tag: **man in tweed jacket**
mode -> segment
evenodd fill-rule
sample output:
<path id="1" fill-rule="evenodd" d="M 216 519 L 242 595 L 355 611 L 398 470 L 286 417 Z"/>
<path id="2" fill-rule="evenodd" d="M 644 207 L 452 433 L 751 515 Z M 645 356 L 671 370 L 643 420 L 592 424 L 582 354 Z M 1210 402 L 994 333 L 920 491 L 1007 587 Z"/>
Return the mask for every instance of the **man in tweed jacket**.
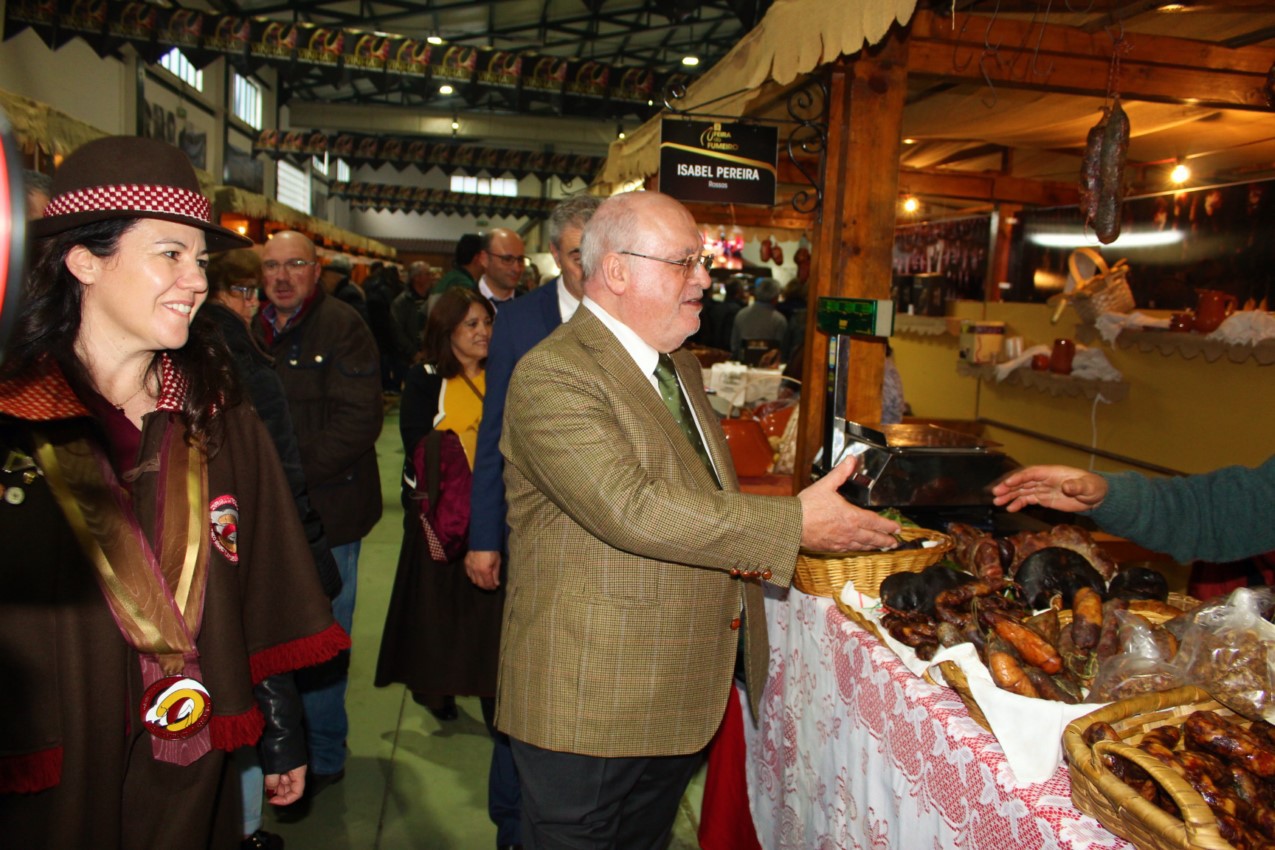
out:
<path id="1" fill-rule="evenodd" d="M 496 726 L 510 735 L 523 789 L 523 841 L 530 848 L 658 848 L 666 845 L 678 804 L 703 749 L 723 718 L 743 623 L 746 677 L 755 714 L 768 656 L 760 578 L 786 585 L 791 580 L 799 544 L 825 551 L 893 547 L 896 524 L 850 505 L 835 492 L 851 470 L 844 466 L 793 498 L 740 494 L 726 441 L 705 396 L 698 362 L 685 351 L 673 355 L 676 374 L 712 463 L 710 470 L 661 398 L 653 373 L 660 354 L 675 351 L 698 327 L 702 293 L 708 284 L 698 227 L 684 207 L 666 196 L 648 192 L 615 196 L 603 203 L 584 230 L 585 298 L 575 316 L 521 360 L 510 382 L 502 440 L 511 532 L 509 585 L 502 638 Z"/>

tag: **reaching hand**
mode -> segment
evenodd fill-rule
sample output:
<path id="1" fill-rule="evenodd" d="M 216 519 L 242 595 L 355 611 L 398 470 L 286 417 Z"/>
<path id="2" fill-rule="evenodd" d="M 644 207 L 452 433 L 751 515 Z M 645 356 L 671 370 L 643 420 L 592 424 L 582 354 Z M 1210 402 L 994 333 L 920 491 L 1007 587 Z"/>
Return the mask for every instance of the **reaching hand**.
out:
<path id="1" fill-rule="evenodd" d="M 465 557 L 465 566 L 466 572 L 471 582 L 480 588 L 487 590 L 494 590 L 500 585 L 501 552 L 471 550 Z"/>
<path id="2" fill-rule="evenodd" d="M 306 765 L 302 765 L 282 774 L 267 774 L 264 778 L 267 800 L 271 805 L 280 806 L 287 806 L 301 799 L 305 786 Z"/>
<path id="3" fill-rule="evenodd" d="M 1059 511 L 1074 512 L 1090 510 L 1100 505 L 1105 498 L 1108 489 L 1106 480 L 1099 476 L 1079 469 L 1056 465 L 1043 465 L 1024 468 L 1008 476 L 993 487 L 994 503 L 1014 513 L 1029 505 L 1038 505 Z"/>
<path id="4" fill-rule="evenodd" d="M 899 531 L 900 525 L 873 512 L 859 508 L 850 503 L 836 491 L 853 472 L 857 464 L 857 459 L 851 458 L 840 464 L 821 479 L 798 494 L 803 509 L 801 545 L 808 549 L 833 552 L 894 548 L 898 542 L 892 535 Z"/>

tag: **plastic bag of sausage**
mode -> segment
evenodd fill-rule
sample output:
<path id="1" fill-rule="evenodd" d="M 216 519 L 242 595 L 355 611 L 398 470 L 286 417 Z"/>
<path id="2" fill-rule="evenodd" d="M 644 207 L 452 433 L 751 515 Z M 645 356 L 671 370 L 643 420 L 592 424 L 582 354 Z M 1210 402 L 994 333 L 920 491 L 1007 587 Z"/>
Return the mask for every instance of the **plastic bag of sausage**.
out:
<path id="1" fill-rule="evenodd" d="M 1165 691 L 1182 685 L 1181 672 L 1172 663 L 1178 643 L 1169 632 L 1155 626 L 1142 616 L 1123 610 L 1116 610 L 1111 613 L 1118 624 L 1117 628 L 1120 650 L 1100 663 L 1086 701 L 1090 703 L 1108 702 L 1147 693 Z"/>
<path id="2" fill-rule="evenodd" d="M 1269 588 L 1238 588 L 1222 599 L 1205 604 L 1183 619 L 1185 628 L 1180 628 L 1180 645 L 1175 662 L 1185 684 L 1194 684 L 1206 690 L 1220 703 L 1250 720 L 1275 721 L 1275 703 L 1271 696 L 1275 683 L 1275 626 L 1264 617 L 1271 611 L 1275 596 Z"/>

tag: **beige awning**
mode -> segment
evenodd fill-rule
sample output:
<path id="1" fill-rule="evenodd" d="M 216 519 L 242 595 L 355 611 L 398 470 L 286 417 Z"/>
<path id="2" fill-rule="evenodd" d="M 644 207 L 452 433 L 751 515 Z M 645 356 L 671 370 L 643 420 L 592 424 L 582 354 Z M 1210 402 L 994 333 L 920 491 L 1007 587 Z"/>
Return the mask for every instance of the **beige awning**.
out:
<path id="1" fill-rule="evenodd" d="M 20 145 L 25 153 L 32 153 L 37 149 L 47 155 L 66 155 L 86 142 L 108 135 L 104 130 L 73 118 L 46 104 L 0 89 L 0 106 L 6 114 Z"/>
<path id="2" fill-rule="evenodd" d="M 223 185 L 214 187 L 212 193 L 215 214 L 230 213 L 242 215 L 250 218 L 276 222 L 297 230 L 323 237 L 324 239 L 370 255 L 392 259 L 398 255 L 395 249 L 371 238 L 345 230 L 320 219 L 313 217 L 268 197 L 236 187 Z"/>
<path id="3" fill-rule="evenodd" d="M 840 56 L 854 54 L 865 46 L 880 42 L 894 22 L 907 23 L 916 8 L 915 0 L 776 0 L 761 22 L 708 72 L 690 86 L 686 97 L 680 101 L 679 109 L 738 117 L 743 114 L 769 81 L 782 86 Z M 644 124 L 625 139 L 613 143 L 599 181 L 614 184 L 645 178 L 658 171 L 661 113 Z"/>

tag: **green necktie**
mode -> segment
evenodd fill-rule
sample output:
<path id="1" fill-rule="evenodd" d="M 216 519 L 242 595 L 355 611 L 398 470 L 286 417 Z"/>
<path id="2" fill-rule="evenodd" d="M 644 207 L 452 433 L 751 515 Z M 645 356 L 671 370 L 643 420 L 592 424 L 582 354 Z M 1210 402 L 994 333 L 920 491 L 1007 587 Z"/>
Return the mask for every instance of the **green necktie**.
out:
<path id="1" fill-rule="evenodd" d="M 705 447 L 688 404 L 681 390 L 671 357 L 667 354 L 661 353 L 654 373 L 662 400 L 714 479 L 720 485 L 715 469 Z"/>

